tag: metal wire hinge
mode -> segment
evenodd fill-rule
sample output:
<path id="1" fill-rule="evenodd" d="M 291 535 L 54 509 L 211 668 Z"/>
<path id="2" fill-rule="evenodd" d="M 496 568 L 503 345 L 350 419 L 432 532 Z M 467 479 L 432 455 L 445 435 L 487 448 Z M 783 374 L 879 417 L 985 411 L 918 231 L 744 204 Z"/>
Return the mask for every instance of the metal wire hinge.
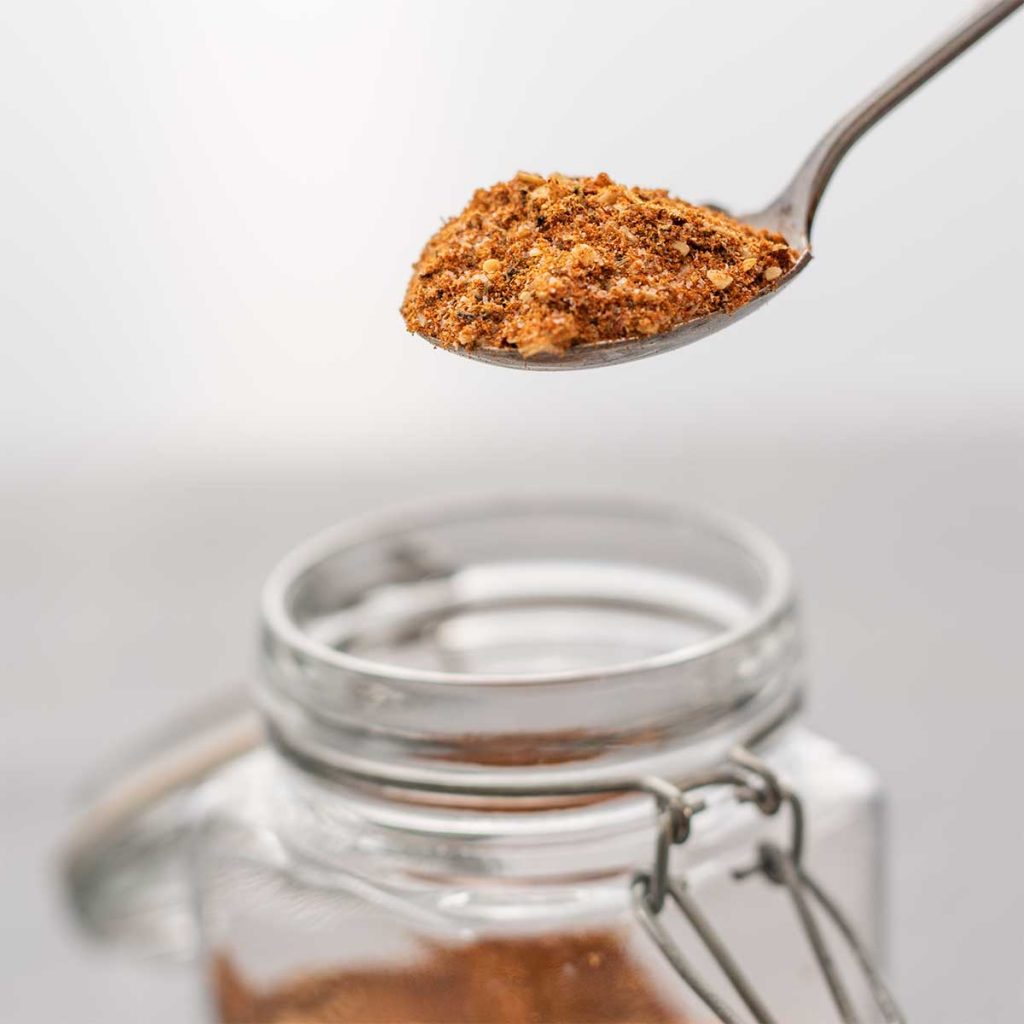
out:
<path id="1" fill-rule="evenodd" d="M 756 990 L 696 902 L 685 880 L 670 875 L 670 849 L 687 841 L 693 819 L 706 805 L 693 791 L 710 786 L 730 785 L 739 801 L 753 805 L 765 816 L 774 816 L 787 806 L 792 821 L 788 846 L 766 841 L 759 845 L 755 864 L 734 873 L 737 880 L 757 875 L 786 889 L 843 1024 L 861 1024 L 862 1020 L 821 929 L 821 916 L 829 920 L 862 972 L 885 1024 L 905 1024 L 905 1018 L 878 972 L 867 949 L 838 905 L 809 875 L 803 865 L 804 813 L 801 801 L 764 762 L 744 748 L 735 749 L 727 766 L 683 790 L 661 779 L 645 779 L 642 788 L 655 798 L 659 809 L 656 851 L 651 872 L 637 874 L 632 885 L 633 906 L 639 921 L 680 977 L 724 1024 L 743 1024 L 735 1010 L 716 992 L 668 932 L 661 915 L 669 901 L 676 906 L 757 1024 L 778 1024 Z"/>

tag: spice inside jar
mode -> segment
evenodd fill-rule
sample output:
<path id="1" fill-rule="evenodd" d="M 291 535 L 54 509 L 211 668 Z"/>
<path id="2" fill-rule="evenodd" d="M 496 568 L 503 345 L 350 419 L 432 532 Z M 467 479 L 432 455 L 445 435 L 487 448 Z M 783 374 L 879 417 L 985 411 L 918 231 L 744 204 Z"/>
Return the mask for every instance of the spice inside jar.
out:
<path id="1" fill-rule="evenodd" d="M 542 176 L 522 171 L 513 179 L 476 192 L 463 212 L 445 224 L 427 244 L 415 268 L 401 309 L 408 328 L 450 348 L 511 347 L 527 358 L 543 353 L 562 354 L 573 346 L 602 341 L 646 338 L 716 312 L 731 313 L 775 286 L 796 263 L 798 255 L 779 234 L 747 225 L 721 212 L 671 197 L 666 190 L 625 187 L 603 173 L 593 177 Z"/>
<path id="2" fill-rule="evenodd" d="M 251 985 L 231 961 L 222 956 L 214 965 L 214 981 L 220 1019 L 227 1024 L 417 1024 L 617 1024 L 688 1024 L 685 1015 L 669 1007 L 620 937 L 610 930 L 523 938 L 484 939 L 455 948 L 428 946 L 422 959 L 405 967 L 352 969 L 304 975 L 262 992 Z"/>

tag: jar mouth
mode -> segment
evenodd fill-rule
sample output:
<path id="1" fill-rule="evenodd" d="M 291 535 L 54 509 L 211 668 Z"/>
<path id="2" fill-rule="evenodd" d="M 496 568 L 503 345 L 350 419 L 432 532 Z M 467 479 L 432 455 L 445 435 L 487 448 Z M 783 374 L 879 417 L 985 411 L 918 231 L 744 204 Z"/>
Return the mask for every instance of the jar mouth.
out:
<path id="1" fill-rule="evenodd" d="M 331 527 L 294 548 L 274 567 L 263 588 L 261 606 L 265 634 L 303 658 L 363 677 L 449 688 L 463 686 L 512 687 L 561 685 L 621 677 L 637 678 L 647 672 L 685 666 L 741 644 L 793 609 L 795 598 L 790 562 L 778 546 L 759 530 L 740 519 L 694 507 L 682 509 L 667 505 L 579 497 L 555 499 L 492 498 L 457 502 L 423 502 L 386 515 L 369 516 Z M 550 517 L 580 517 L 628 524 L 639 533 L 654 527 L 670 533 L 675 530 L 727 550 L 738 565 L 745 562 L 759 590 L 741 610 L 735 603 L 731 614 L 715 616 L 703 635 L 691 628 L 684 640 L 639 657 L 614 657 L 580 667 L 505 671 L 424 668 L 395 659 L 355 653 L 327 640 L 322 619 L 331 601 L 331 586 L 324 586 L 331 564 L 375 546 L 380 550 L 390 545 L 398 561 L 407 560 L 428 580 L 446 570 L 431 563 L 431 554 L 417 553 L 408 546 L 409 538 L 438 525 L 457 531 L 460 525 Z M 636 598 L 636 610 L 670 615 L 673 609 L 657 597 Z M 633 587 L 665 590 L 665 582 L 651 574 L 646 580 L 632 579 Z M 592 608 L 600 607 L 605 598 L 597 592 L 587 595 Z M 538 562 L 519 566 L 526 573 L 542 571 Z M 486 608 L 488 597 L 476 600 Z M 355 596 L 357 583 L 347 593 Z"/>
<path id="2" fill-rule="evenodd" d="M 684 752 L 693 764 L 720 757 L 737 736 L 760 732 L 799 696 L 801 661 L 791 573 L 785 556 L 755 529 L 726 516 L 658 505 L 589 498 L 495 499 L 424 505 L 330 529 L 295 549 L 272 572 L 263 594 L 262 674 L 257 692 L 273 741 L 293 759 L 383 781 L 418 767 L 435 779 L 437 771 L 509 774 L 547 766 L 557 772 L 633 772 Z"/>

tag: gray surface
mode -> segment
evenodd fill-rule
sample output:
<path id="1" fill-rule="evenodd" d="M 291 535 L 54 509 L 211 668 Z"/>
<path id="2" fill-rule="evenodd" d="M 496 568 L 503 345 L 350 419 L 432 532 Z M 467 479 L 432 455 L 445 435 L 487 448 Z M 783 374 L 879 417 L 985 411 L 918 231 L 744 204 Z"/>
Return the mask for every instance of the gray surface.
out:
<path id="1" fill-rule="evenodd" d="M 895 979 L 915 1021 L 1011 1023 L 1024 1013 L 1019 971 L 1024 885 L 1020 880 L 1021 832 L 1013 787 L 1021 775 L 1020 586 L 1023 575 L 1021 472 L 1024 431 L 983 432 L 977 422 L 962 429 L 879 441 L 836 437 L 804 442 L 670 443 L 617 465 L 617 488 L 715 502 L 766 526 L 791 553 L 801 580 L 814 681 L 812 722 L 877 764 L 892 794 L 892 909 Z M 593 464 L 549 451 L 541 474 L 530 455 L 510 454 L 499 472 L 478 459 L 441 459 L 428 481 L 411 466 L 392 467 L 387 479 L 351 479 L 332 464 L 251 473 L 216 462 L 172 468 L 9 482 L 2 497 L 5 649 L 2 784 L 4 911 L 0 936 L 0 1003 L 5 1024 L 69 1020 L 176 1022 L 197 1019 L 198 989 L 189 973 L 141 966 L 78 946 L 62 913 L 51 861 L 74 786 L 98 756 L 201 695 L 248 671 L 256 590 L 267 567 L 290 543 L 336 518 L 404 496 L 503 486 L 516 490 L 593 485 Z"/>

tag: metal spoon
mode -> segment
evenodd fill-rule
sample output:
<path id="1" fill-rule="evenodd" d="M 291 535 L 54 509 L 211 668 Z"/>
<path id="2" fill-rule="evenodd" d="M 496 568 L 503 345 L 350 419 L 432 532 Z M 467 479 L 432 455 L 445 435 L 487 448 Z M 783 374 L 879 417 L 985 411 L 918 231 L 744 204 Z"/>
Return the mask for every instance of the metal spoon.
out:
<path id="1" fill-rule="evenodd" d="M 640 339 L 620 339 L 575 345 L 562 355 L 542 354 L 526 359 L 513 347 L 480 346 L 470 350 L 456 346 L 448 350 L 469 358 L 506 367 L 542 370 L 567 370 L 606 366 L 652 356 L 688 345 L 734 323 L 774 297 L 806 268 L 812 257 L 810 233 L 819 202 L 838 165 L 850 148 L 892 109 L 1022 5 L 1024 0 L 1000 0 L 985 3 L 975 15 L 951 30 L 839 120 L 816 145 L 781 194 L 763 210 L 737 216 L 741 222 L 779 232 L 800 254 L 798 261 L 774 289 L 765 292 L 730 314 L 716 313 L 684 323 L 665 333 Z M 437 346 L 437 340 L 420 335 Z"/>

